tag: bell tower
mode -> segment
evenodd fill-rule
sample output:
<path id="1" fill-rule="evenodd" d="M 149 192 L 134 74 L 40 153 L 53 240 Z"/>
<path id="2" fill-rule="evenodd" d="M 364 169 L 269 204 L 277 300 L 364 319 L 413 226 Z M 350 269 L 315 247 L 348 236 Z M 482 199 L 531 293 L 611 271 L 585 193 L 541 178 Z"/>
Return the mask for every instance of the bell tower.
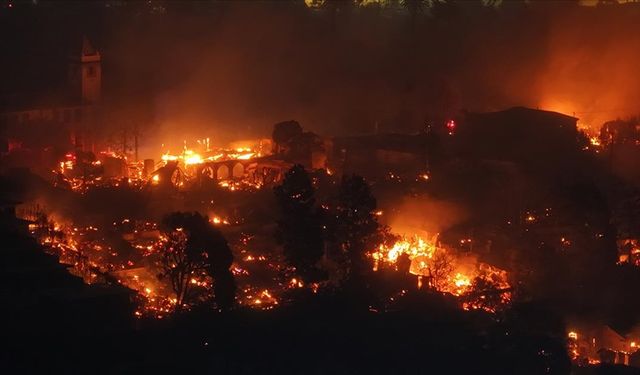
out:
<path id="1" fill-rule="evenodd" d="M 82 42 L 82 47 L 79 55 L 71 55 L 70 58 L 68 77 L 73 93 L 79 97 L 83 104 L 97 104 L 101 98 L 101 58 L 100 54 L 91 44 L 85 35 Z"/>

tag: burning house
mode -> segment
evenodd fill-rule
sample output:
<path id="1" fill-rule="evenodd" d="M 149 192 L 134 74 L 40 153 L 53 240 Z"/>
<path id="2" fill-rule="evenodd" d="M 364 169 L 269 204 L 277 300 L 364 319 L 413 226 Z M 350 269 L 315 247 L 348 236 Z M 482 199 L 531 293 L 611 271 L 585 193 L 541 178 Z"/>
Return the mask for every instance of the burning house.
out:
<path id="1" fill-rule="evenodd" d="M 574 330 L 568 332 L 568 341 L 570 353 L 574 360 L 580 363 L 601 363 L 629 365 L 632 358 L 637 358 L 638 345 L 638 338 L 633 332 L 629 335 L 623 335 L 606 325 L 596 325 L 589 328 L 584 328 L 588 326 L 579 325 L 571 326 Z"/>
<path id="2" fill-rule="evenodd" d="M 185 146 L 181 154 L 173 154 L 168 152 L 161 156 L 161 160 L 156 167 L 151 160 L 144 161 L 150 165 L 145 164 L 144 173 L 136 177 L 148 178 L 152 185 L 186 189 L 206 189 L 217 186 L 234 190 L 243 188 L 258 188 L 265 184 L 270 185 L 280 181 L 285 171 L 291 167 L 293 163 L 282 159 L 279 155 L 270 155 L 262 140 L 248 147 L 226 148 L 209 146 L 208 140 L 197 141 L 199 148 L 191 149 Z"/>

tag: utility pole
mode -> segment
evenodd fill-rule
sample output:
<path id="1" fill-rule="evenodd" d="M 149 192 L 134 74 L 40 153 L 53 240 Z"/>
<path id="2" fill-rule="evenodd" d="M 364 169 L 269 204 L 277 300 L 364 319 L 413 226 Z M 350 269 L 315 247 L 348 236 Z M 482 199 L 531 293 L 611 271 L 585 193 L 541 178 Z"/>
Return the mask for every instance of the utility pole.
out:
<path id="1" fill-rule="evenodd" d="M 138 135 L 139 137 L 138 130 L 138 123 L 136 122 L 134 126 L 134 146 L 135 158 L 135 162 L 138 162 L 139 158 L 138 157 Z"/>
<path id="2" fill-rule="evenodd" d="M 123 143 L 122 149 L 122 153 L 126 158 L 127 148 L 127 131 L 126 127 L 127 126 L 123 127 L 123 134 L 122 145 Z"/>

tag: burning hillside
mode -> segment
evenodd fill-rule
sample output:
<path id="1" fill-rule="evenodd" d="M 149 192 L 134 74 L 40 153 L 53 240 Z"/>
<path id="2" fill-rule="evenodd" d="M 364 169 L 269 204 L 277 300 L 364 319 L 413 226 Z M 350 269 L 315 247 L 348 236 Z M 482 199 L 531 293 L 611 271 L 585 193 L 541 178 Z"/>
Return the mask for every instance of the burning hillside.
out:
<path id="1" fill-rule="evenodd" d="M 82 227 L 61 224 L 43 223 L 32 226 L 32 232 L 49 251 L 57 255 L 62 263 L 69 266 L 70 272 L 83 278 L 86 283 L 119 283 L 137 292 L 138 308 L 135 313 L 138 317 L 164 318 L 178 309 L 188 309 L 195 300 L 188 301 L 181 297 L 179 301 L 169 279 L 161 277 L 163 266 L 163 255 L 170 243 L 176 240 L 173 235 L 159 232 L 157 224 L 148 222 L 136 222 L 126 219 L 121 222 L 113 223 L 113 228 L 101 229 L 92 226 Z M 247 247 L 251 241 L 251 237 L 243 236 L 234 247 L 237 258 L 231 269 L 239 284 L 238 304 L 263 309 L 268 309 L 279 303 L 268 289 L 276 289 L 281 293 L 291 287 L 299 287 L 300 284 L 278 276 L 285 270 L 277 260 L 268 260 L 265 255 L 258 255 L 249 251 Z M 188 283 L 193 293 L 204 295 L 211 293 L 212 279 L 196 270 L 188 272 Z M 252 279 L 251 272 L 263 275 L 271 275 L 266 280 Z M 118 240 L 116 245 L 113 241 L 114 234 Z M 180 263 L 178 259 L 171 261 Z M 212 225 L 217 225 L 212 219 Z"/>

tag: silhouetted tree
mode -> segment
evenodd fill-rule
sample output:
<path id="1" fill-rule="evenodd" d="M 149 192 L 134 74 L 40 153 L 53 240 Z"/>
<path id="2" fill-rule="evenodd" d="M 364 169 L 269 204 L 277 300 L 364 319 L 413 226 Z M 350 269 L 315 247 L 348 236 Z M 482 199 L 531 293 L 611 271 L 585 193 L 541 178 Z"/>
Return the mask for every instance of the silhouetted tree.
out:
<path id="1" fill-rule="evenodd" d="M 162 256 L 160 260 L 161 273 L 158 275 L 160 279 L 169 278 L 172 289 L 176 296 L 176 309 L 180 309 L 185 304 L 193 303 L 195 297 L 191 289 L 190 278 L 204 276 L 205 263 L 203 257 L 198 254 L 193 254 L 186 250 L 187 237 L 182 230 L 175 230 L 166 234 L 167 240 L 162 248 Z"/>
<path id="2" fill-rule="evenodd" d="M 295 165 L 286 174 L 283 183 L 275 188 L 275 193 L 281 212 L 281 218 L 278 223 L 277 239 L 283 246 L 284 254 L 289 264 L 296 268 L 299 274 L 307 281 L 318 278 L 318 270 L 316 266 L 323 254 L 323 233 L 321 217 L 315 206 L 314 189 L 310 178 L 302 165 Z"/>
<path id="3" fill-rule="evenodd" d="M 340 249 L 346 254 L 349 262 L 350 276 L 361 276 L 369 266 L 365 254 L 380 243 L 382 235 L 375 211 L 377 206 L 376 200 L 372 194 L 369 186 L 365 179 L 356 175 L 342 177 L 335 209 L 335 240 Z"/>
<path id="4" fill-rule="evenodd" d="M 227 309 L 232 307 L 234 303 L 236 286 L 230 268 L 233 260 L 233 256 L 226 240 L 220 232 L 210 224 L 208 218 L 196 212 L 192 213 L 175 212 L 164 218 L 162 224 L 169 232 L 181 237 L 178 233 L 183 233 L 186 238 L 183 245 L 175 246 L 172 251 L 178 253 L 169 257 L 179 256 L 175 259 L 183 262 L 184 269 L 173 271 L 180 274 L 187 273 L 187 278 L 197 272 L 204 272 L 213 279 L 213 285 L 214 297 L 217 307 L 221 309 Z M 164 267 L 169 273 L 176 268 L 178 263 L 167 263 L 168 267 Z M 183 294 L 188 295 L 181 289 Z"/>
<path id="5" fill-rule="evenodd" d="M 417 276 L 410 273 L 411 265 L 412 262 L 409 255 L 403 252 L 398 258 L 396 264 L 396 270 L 392 270 L 392 278 L 388 278 L 385 280 L 385 284 L 389 284 L 390 286 L 395 287 L 395 291 L 400 290 L 414 290 L 417 286 Z"/>
<path id="6" fill-rule="evenodd" d="M 509 291 L 507 290 L 502 290 L 499 284 L 494 280 L 489 277 L 479 276 L 473 280 L 470 290 L 465 297 L 466 301 L 471 304 L 475 308 L 479 308 L 491 311 L 496 311 L 503 306 L 503 295 Z"/>
<path id="7" fill-rule="evenodd" d="M 426 272 L 429 282 L 429 287 L 437 291 L 443 291 L 448 283 L 448 278 L 453 270 L 453 258 L 447 251 L 437 250 L 432 257 L 427 263 L 426 268 Z"/>
<path id="8" fill-rule="evenodd" d="M 274 124 L 274 129 L 272 133 L 272 137 L 274 144 L 276 153 L 280 153 L 289 148 L 288 143 L 294 138 L 299 136 L 303 133 L 302 128 L 297 121 L 292 120 L 278 123 Z"/>
<path id="9" fill-rule="evenodd" d="M 397 271 L 404 275 L 409 274 L 411 265 L 411 260 L 409 255 L 405 253 L 402 253 L 398 258 L 396 263 L 397 269 Z"/>
<path id="10" fill-rule="evenodd" d="M 619 119 L 606 122 L 601 128 L 599 137 L 602 144 L 612 147 L 615 145 L 628 144 L 635 144 L 640 139 L 640 135 L 637 129 L 639 122 L 637 118 L 631 118 L 627 120 L 623 120 Z"/>

